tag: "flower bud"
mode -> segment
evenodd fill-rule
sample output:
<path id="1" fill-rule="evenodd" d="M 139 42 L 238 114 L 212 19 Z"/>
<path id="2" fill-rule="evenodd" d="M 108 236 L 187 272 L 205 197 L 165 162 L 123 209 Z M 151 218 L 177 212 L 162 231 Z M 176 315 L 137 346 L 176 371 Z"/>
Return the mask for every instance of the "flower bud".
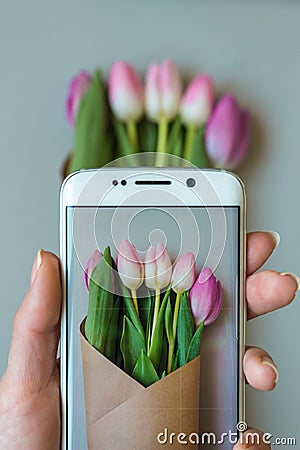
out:
<path id="1" fill-rule="evenodd" d="M 182 122 L 187 126 L 200 126 L 207 122 L 211 114 L 214 98 L 214 87 L 212 78 L 208 75 L 200 75 L 193 79 L 188 86 L 183 96 L 181 104 L 181 114 Z"/>
<path id="2" fill-rule="evenodd" d="M 165 60 L 161 65 L 155 64 L 150 66 L 146 75 L 145 100 L 147 114 L 149 118 L 157 122 L 163 117 L 169 121 L 174 119 L 177 114 L 179 109 L 182 89 L 180 76 L 176 65 L 170 60 Z"/>
<path id="3" fill-rule="evenodd" d="M 135 290 L 140 287 L 143 281 L 144 277 L 144 267 L 134 246 L 127 240 L 122 240 L 118 247 L 117 258 L 117 267 L 120 278 L 124 285 L 131 290 Z"/>
<path id="4" fill-rule="evenodd" d="M 249 114 L 245 111 L 241 111 L 235 99 L 232 95 L 228 94 L 221 99 L 215 108 L 209 121 L 206 130 L 206 144 L 207 152 L 209 157 L 215 165 L 232 169 L 236 168 L 242 161 L 246 154 L 249 146 Z"/>
<path id="5" fill-rule="evenodd" d="M 102 253 L 98 250 L 95 250 L 91 256 L 89 258 L 87 262 L 86 268 L 84 274 L 84 283 L 87 290 L 89 291 L 89 281 L 91 277 L 91 275 L 94 269 L 99 262 L 102 257 Z"/>
<path id="6" fill-rule="evenodd" d="M 168 251 L 163 243 L 158 243 L 156 248 L 151 245 L 146 252 L 144 266 L 145 264 L 145 283 L 148 288 L 153 289 L 162 289 L 166 287 L 170 282 L 172 271 L 172 265 L 170 257 Z"/>
<path id="7" fill-rule="evenodd" d="M 192 252 L 188 252 L 180 257 L 177 261 L 174 267 L 172 275 L 172 289 L 177 293 L 182 293 L 189 290 L 192 286 L 195 280 L 195 257 Z"/>
<path id="8" fill-rule="evenodd" d="M 91 83 L 92 79 L 91 75 L 86 71 L 81 71 L 72 79 L 68 89 L 66 104 L 66 112 L 67 120 L 71 127 L 75 126 L 76 115 L 78 111 L 80 102 L 83 96 Z"/>
<path id="9" fill-rule="evenodd" d="M 222 290 L 220 281 L 217 281 L 216 278 L 209 267 L 207 267 L 202 269 L 189 294 L 189 299 L 193 316 L 196 326 L 199 326 L 203 320 L 205 325 L 208 325 L 214 322 L 217 318 L 220 312 L 222 303 Z"/>
<path id="10" fill-rule="evenodd" d="M 119 61 L 112 66 L 108 81 L 109 99 L 111 107 L 116 117 L 122 121 L 137 121 L 142 117 L 144 109 L 144 89 L 137 73 L 131 65 L 123 61 Z"/>

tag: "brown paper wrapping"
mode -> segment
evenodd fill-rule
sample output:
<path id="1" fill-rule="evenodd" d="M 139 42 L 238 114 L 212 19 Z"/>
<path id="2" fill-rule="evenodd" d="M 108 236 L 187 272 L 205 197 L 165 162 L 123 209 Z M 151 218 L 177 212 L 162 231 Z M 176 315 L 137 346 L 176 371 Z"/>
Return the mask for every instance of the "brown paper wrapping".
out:
<path id="1" fill-rule="evenodd" d="M 124 372 L 91 346 L 85 338 L 83 330 L 83 322 L 80 329 L 84 381 L 87 437 L 89 450 L 151 450 L 164 448 L 173 450 L 182 446 L 176 441 L 178 433 L 186 433 L 188 442 L 183 448 L 190 449 L 198 448 L 193 444 L 189 443 L 188 436 L 192 433 L 199 433 L 199 395 L 200 373 L 200 356 L 147 388 L 144 387 Z M 176 437 L 170 438 L 170 433 L 176 433 Z M 157 438 L 160 433 L 160 444 Z"/>

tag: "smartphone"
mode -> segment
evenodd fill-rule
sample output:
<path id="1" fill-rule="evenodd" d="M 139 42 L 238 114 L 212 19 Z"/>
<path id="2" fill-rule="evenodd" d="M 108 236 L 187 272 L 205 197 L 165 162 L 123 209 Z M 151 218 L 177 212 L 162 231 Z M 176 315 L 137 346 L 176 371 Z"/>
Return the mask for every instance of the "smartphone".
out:
<path id="1" fill-rule="evenodd" d="M 62 450 L 82 450 L 118 448 L 129 450 L 118 441 L 118 423 L 112 431 L 112 445 L 103 447 L 100 436 L 98 443 L 88 444 L 86 425 L 87 410 L 79 329 L 88 311 L 88 293 L 83 283 L 86 262 L 95 249 L 102 252 L 108 244 L 115 259 L 119 243 L 125 238 L 134 244 L 142 260 L 149 244 L 165 243 L 173 262 L 184 253 L 191 251 L 195 254 L 197 274 L 204 267 L 209 266 L 222 285 L 222 307 L 219 316 L 213 325 L 205 327 L 201 345 L 200 396 L 198 441 L 188 442 L 187 448 L 210 448 L 213 443 L 223 450 L 231 449 L 236 435 L 242 430 L 237 424 L 244 422 L 244 380 L 242 370 L 242 361 L 244 350 L 245 301 L 244 296 L 245 266 L 245 192 L 242 182 L 236 175 L 223 170 L 184 168 L 170 168 L 141 167 L 137 168 L 107 168 L 96 170 L 85 170 L 72 174 L 64 181 L 61 191 L 60 249 L 63 273 L 64 297 L 62 313 L 61 348 L 62 436 Z M 182 432 L 186 430 L 166 430 L 162 422 L 161 427 L 167 448 L 180 448 L 180 444 L 170 446 L 169 431 Z M 102 380 L 109 392 L 111 380 Z M 96 382 L 92 377 L 89 382 L 92 391 Z M 151 448 L 161 448 L 163 444 L 158 442 Z M 146 444 L 140 448 L 148 448 Z"/>

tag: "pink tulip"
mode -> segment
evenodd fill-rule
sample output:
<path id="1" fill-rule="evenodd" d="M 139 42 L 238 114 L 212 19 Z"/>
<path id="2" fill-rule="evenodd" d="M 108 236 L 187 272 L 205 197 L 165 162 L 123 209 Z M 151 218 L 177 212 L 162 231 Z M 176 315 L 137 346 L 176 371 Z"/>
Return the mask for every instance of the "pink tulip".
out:
<path id="1" fill-rule="evenodd" d="M 189 298 L 192 312 L 196 326 L 199 326 L 203 320 L 205 325 L 208 325 L 214 322 L 217 318 L 221 310 L 222 300 L 222 290 L 220 281 L 217 281 L 212 271 L 209 267 L 205 267 L 200 273 L 189 293 Z"/>
<path id="2" fill-rule="evenodd" d="M 135 69 L 129 64 L 123 61 L 118 61 L 111 68 L 108 82 L 109 98 L 111 107 L 116 117 L 123 121 L 137 121 L 142 117 L 144 109 L 144 88 Z"/>
<path id="3" fill-rule="evenodd" d="M 212 111 L 214 98 L 214 86 L 212 78 L 208 75 L 204 74 L 205 75 L 200 75 L 193 79 L 188 86 L 183 96 L 181 104 L 181 114 L 182 122 L 187 126 L 200 126 L 205 123 L 206 123 L 210 116 Z"/>
<path id="4" fill-rule="evenodd" d="M 144 275 L 144 267 L 136 250 L 134 246 L 127 240 L 122 240 L 118 247 L 117 260 L 117 267 L 119 275 L 124 285 L 131 290 L 135 290 L 140 287 L 143 281 Z"/>
<path id="5" fill-rule="evenodd" d="M 87 262 L 86 268 L 84 274 L 84 283 L 87 290 L 89 291 L 89 281 L 91 277 L 91 275 L 94 269 L 101 259 L 102 258 L 102 254 L 100 251 L 96 250 L 95 250 L 91 256 L 89 258 Z"/>
<path id="6" fill-rule="evenodd" d="M 180 257 L 177 261 L 173 270 L 172 277 L 172 289 L 177 293 L 183 293 L 191 288 L 195 280 L 196 275 L 195 270 L 195 257 L 192 252 L 188 252 Z"/>
<path id="7" fill-rule="evenodd" d="M 162 118 L 169 120 L 173 120 L 177 114 L 179 109 L 182 89 L 180 76 L 176 65 L 170 60 L 165 60 L 161 65 L 155 64 L 150 66 L 146 75 L 145 101 L 146 105 L 146 110 L 149 118 L 157 122 Z"/>
<path id="8" fill-rule="evenodd" d="M 215 165 L 232 169 L 236 168 L 242 161 L 246 155 L 249 145 L 250 130 L 249 125 L 249 114 L 245 111 L 241 111 L 234 97 L 230 93 L 222 98 L 216 106 L 210 119 L 206 129 L 206 142 L 207 152 L 209 157 Z"/>
<path id="9" fill-rule="evenodd" d="M 162 289 L 166 287 L 170 282 L 172 271 L 172 265 L 170 257 L 168 251 L 163 243 L 158 243 L 156 248 L 151 244 L 146 253 L 144 262 L 145 270 L 145 283 L 148 288 L 153 289 Z"/>
<path id="10" fill-rule="evenodd" d="M 72 79 L 68 89 L 66 104 L 66 112 L 67 120 L 71 127 L 75 126 L 76 117 L 79 107 L 80 102 L 83 96 L 91 83 L 92 79 L 91 75 L 86 71 L 81 71 Z"/>

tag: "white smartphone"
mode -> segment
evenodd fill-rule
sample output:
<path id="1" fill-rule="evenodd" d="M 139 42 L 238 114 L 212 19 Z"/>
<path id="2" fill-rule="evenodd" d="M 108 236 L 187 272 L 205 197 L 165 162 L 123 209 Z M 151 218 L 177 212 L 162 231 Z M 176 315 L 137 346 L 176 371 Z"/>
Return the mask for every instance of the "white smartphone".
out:
<path id="1" fill-rule="evenodd" d="M 201 357 L 199 419 L 199 436 L 200 448 L 212 448 L 207 444 L 218 443 L 218 448 L 229 450 L 238 431 L 237 424 L 244 421 L 244 379 L 242 371 L 242 360 L 244 352 L 244 334 L 245 314 L 244 301 L 245 259 L 245 192 L 241 180 L 230 172 L 209 169 L 140 167 L 142 168 L 110 168 L 80 171 L 69 176 L 63 184 L 61 191 L 60 249 L 63 273 L 64 293 L 62 316 L 61 346 L 62 436 L 62 450 L 81 450 L 123 448 L 121 444 L 103 447 L 100 438 L 98 444 L 88 445 L 86 429 L 86 410 L 79 326 L 87 315 L 88 305 L 88 295 L 83 282 L 86 262 L 95 249 L 102 252 L 108 244 L 115 259 L 119 243 L 125 238 L 133 243 L 142 258 L 149 245 L 156 245 L 159 241 L 165 244 L 173 262 L 186 252 L 192 251 L 196 257 L 196 273 L 208 265 L 222 285 L 222 309 L 215 323 L 205 328 L 201 346 Z M 114 443 L 118 442 L 118 423 L 112 432 Z M 159 442 L 151 448 L 162 448 Z M 185 448 L 198 448 L 190 443 Z M 168 433 L 162 423 L 162 433 Z M 104 380 L 109 390 L 109 380 Z M 170 448 L 180 448 L 174 444 Z M 167 443 L 169 436 L 164 436 Z M 179 433 L 185 430 L 174 430 Z"/>

